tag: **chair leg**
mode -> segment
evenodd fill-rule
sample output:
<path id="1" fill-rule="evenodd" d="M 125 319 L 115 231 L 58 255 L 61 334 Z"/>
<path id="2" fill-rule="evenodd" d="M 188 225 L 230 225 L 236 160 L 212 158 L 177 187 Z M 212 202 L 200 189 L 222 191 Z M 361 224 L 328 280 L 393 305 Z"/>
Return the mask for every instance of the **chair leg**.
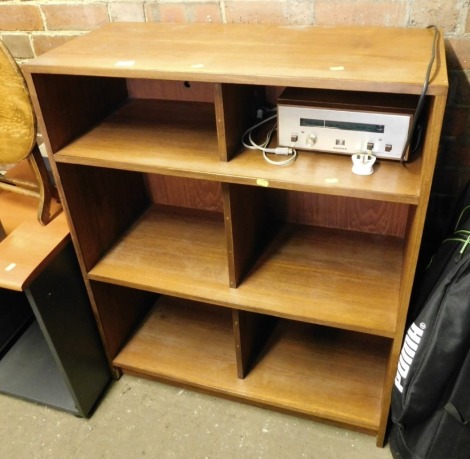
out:
<path id="1" fill-rule="evenodd" d="M 28 160 L 35 175 L 38 184 L 39 192 L 38 219 L 42 225 L 47 225 L 52 219 L 54 215 L 51 214 L 51 203 L 52 199 L 58 200 L 58 196 L 57 191 L 50 181 L 50 178 L 40 153 L 39 148 L 35 147 L 28 158 Z"/>
<path id="2" fill-rule="evenodd" d="M 6 232 L 3 226 L 1 220 L 0 222 L 0 243 L 6 236 Z"/>

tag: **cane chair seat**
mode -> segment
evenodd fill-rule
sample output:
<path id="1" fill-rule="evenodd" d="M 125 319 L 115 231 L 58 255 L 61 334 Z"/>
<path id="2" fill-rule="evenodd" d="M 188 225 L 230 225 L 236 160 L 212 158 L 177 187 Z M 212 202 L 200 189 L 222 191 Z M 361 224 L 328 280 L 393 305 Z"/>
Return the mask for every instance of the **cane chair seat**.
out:
<path id="1" fill-rule="evenodd" d="M 31 152 L 36 143 L 36 122 L 34 113 L 28 92 L 22 75 L 16 63 L 7 50 L 4 44 L 0 41 L 0 163 L 5 164 L 15 164 L 27 158 Z"/>

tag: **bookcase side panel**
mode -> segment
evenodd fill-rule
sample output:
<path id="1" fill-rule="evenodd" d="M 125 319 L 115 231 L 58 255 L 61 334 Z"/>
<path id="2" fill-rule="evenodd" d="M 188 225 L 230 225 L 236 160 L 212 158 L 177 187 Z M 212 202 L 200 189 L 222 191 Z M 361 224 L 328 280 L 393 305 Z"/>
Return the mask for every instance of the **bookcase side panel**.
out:
<path id="1" fill-rule="evenodd" d="M 33 102 L 46 144 L 52 155 L 89 129 L 109 114 L 127 98 L 126 79 L 83 76 L 44 74 L 32 74 L 29 84 L 32 95 Z"/>
<path id="2" fill-rule="evenodd" d="M 376 444 L 382 447 L 385 437 L 392 389 L 397 367 L 407 316 L 409 312 L 410 302 L 414 281 L 428 205 L 434 171 L 445 110 L 447 95 L 438 95 L 429 99 L 429 107 L 426 126 L 427 126 L 423 147 L 423 165 L 420 200 L 417 206 L 412 207 L 407 223 L 403 261 L 399 304 L 397 318 L 396 337 L 394 341 L 388 362 L 384 390 L 385 395 L 382 404 L 381 422 Z"/>
<path id="3" fill-rule="evenodd" d="M 59 163 L 58 167 L 70 220 L 72 237 L 78 242 L 77 246 L 82 256 L 85 270 L 89 271 L 94 265 L 142 213 L 147 208 L 149 201 L 142 174 L 133 172 L 84 166 L 79 166 Z"/>
<path id="4" fill-rule="evenodd" d="M 110 284 L 91 281 L 91 287 L 97 310 L 98 318 L 107 352 L 108 358 L 112 361 L 130 337 L 133 331 L 137 328 L 156 300 L 158 296 L 153 293 L 147 292 L 143 290 L 137 290 Z"/>

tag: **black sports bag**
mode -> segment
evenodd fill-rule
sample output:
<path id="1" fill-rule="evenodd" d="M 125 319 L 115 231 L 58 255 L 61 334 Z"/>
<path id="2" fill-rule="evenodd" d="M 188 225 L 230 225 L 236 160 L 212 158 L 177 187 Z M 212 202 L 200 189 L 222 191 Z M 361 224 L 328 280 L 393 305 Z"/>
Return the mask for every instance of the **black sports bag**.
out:
<path id="1" fill-rule="evenodd" d="M 415 313 L 408 328 L 401 351 L 392 397 L 392 428 L 390 436 L 390 446 L 394 458 L 415 459 L 470 459 L 470 189 L 468 185 L 462 200 L 461 211 L 452 235 L 443 241 L 415 290 L 411 311 Z"/>

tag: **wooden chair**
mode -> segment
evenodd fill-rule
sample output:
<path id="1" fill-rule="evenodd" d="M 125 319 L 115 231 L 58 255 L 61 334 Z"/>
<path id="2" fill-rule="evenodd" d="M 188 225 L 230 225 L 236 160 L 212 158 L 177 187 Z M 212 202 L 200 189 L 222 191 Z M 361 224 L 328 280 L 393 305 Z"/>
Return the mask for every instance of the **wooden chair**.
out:
<path id="1" fill-rule="evenodd" d="M 41 224 L 45 225 L 54 217 L 51 213 L 51 199 L 57 199 L 57 192 L 51 181 L 37 145 L 36 137 L 37 133 L 36 120 L 28 89 L 20 69 L 4 44 L 0 40 L 0 164 L 16 164 L 24 160 L 28 162 L 34 174 L 34 181 L 19 179 L 0 175 L 0 188 L 10 191 L 37 198 L 39 202 L 37 217 Z"/>

